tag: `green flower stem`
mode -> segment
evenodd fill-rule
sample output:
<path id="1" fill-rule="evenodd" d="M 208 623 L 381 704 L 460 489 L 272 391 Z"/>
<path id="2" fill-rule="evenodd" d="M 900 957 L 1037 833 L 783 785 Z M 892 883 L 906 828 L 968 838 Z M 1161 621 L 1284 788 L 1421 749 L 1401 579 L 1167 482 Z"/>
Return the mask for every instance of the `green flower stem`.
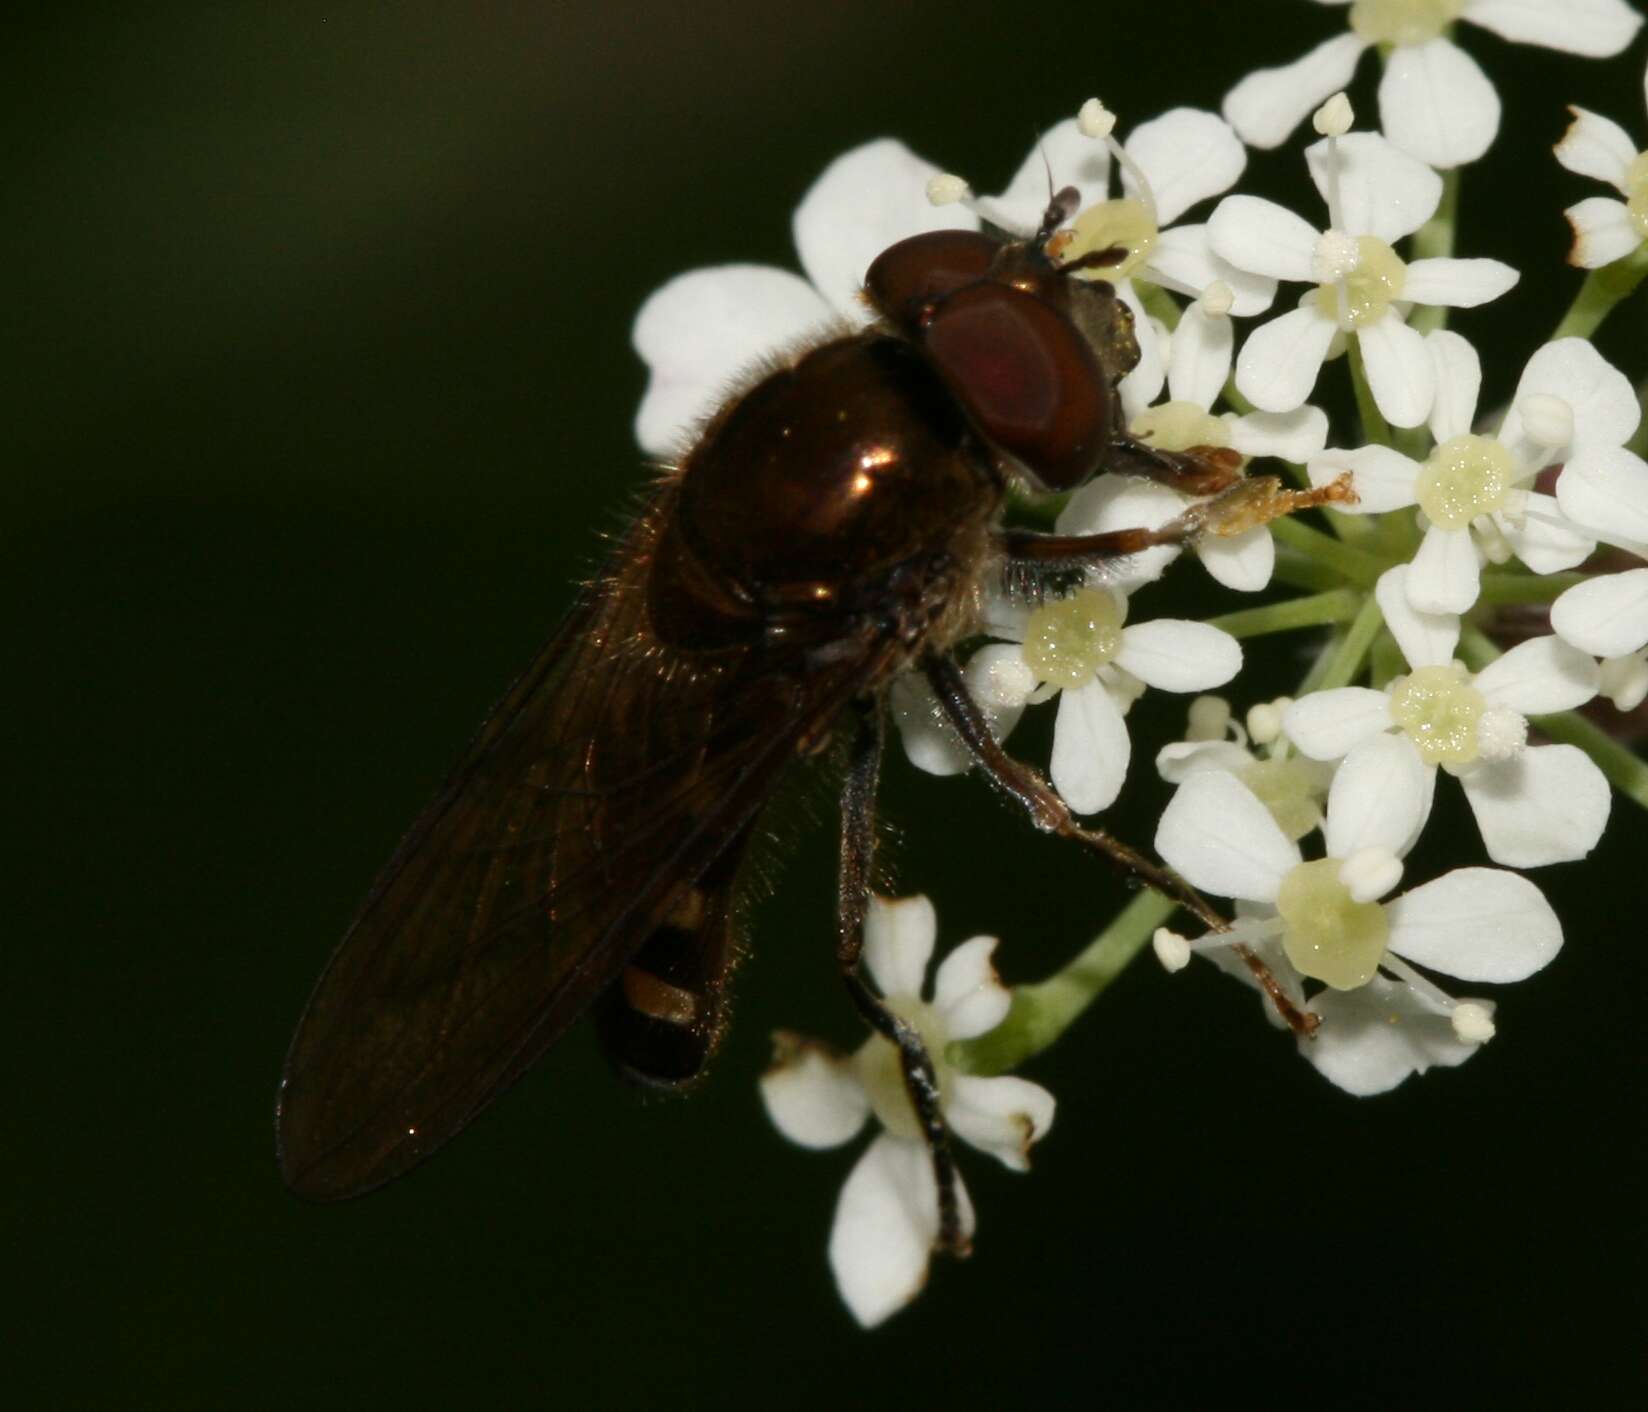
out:
<path id="1" fill-rule="evenodd" d="M 964 1070 L 976 1074 L 998 1074 L 1012 1070 L 1052 1045 L 1143 949 L 1155 931 L 1176 911 L 1178 903 L 1148 888 L 1140 892 L 1093 942 L 1056 974 L 1043 982 L 1015 987 L 1009 1016 L 998 1027 L 976 1039 L 952 1046 L 947 1057 Z"/>
<path id="2" fill-rule="evenodd" d="M 1287 600 L 1257 608 L 1237 611 L 1207 619 L 1208 624 L 1239 638 L 1244 638 L 1317 626 L 1348 623 L 1355 619 L 1365 598 L 1365 593 L 1349 588 L 1339 588 L 1306 597 Z"/>
<path id="3" fill-rule="evenodd" d="M 1272 576 L 1273 583 L 1316 591 L 1325 591 L 1343 586 L 1343 577 L 1329 566 L 1278 544 L 1276 561 Z"/>
<path id="4" fill-rule="evenodd" d="M 1451 257 L 1454 250 L 1459 199 L 1459 168 L 1454 168 L 1444 174 L 1443 192 L 1436 212 L 1412 237 L 1409 254 L 1410 259 Z M 1422 334 L 1446 327 L 1450 310 L 1444 306 L 1421 306 L 1414 309 L 1409 321 L 1411 327 Z"/>
<path id="5" fill-rule="evenodd" d="M 1328 651 L 1314 665 L 1297 694 L 1302 696 L 1309 691 L 1334 689 L 1347 686 L 1358 676 L 1384 624 L 1382 614 L 1373 595 L 1369 594 L 1364 597 L 1356 616 L 1345 630 L 1336 636 Z"/>
<path id="6" fill-rule="evenodd" d="M 1363 441 L 1393 447 L 1394 441 L 1391 428 L 1378 408 L 1367 381 L 1364 362 L 1357 337 L 1351 335 L 1346 341 L 1353 390 L 1363 432 Z"/>
<path id="7" fill-rule="evenodd" d="M 1279 546 L 1285 546 L 1330 567 L 1351 583 L 1366 588 L 1372 588 L 1378 578 L 1390 565 L 1380 558 L 1344 543 L 1334 537 L 1313 529 L 1296 518 L 1289 516 L 1273 521 L 1271 528 Z"/>
<path id="8" fill-rule="evenodd" d="M 1575 572 L 1544 575 L 1505 573 L 1483 575 L 1478 601 L 1487 604 L 1518 604 L 1550 602 L 1568 589 L 1588 580 L 1592 575 Z"/>
<path id="9" fill-rule="evenodd" d="M 1632 294 L 1648 274 L 1648 242 L 1644 242 L 1630 255 L 1588 273 L 1573 301 L 1551 335 L 1552 340 L 1573 336 L 1589 338 L 1617 304 Z"/>
<path id="10" fill-rule="evenodd" d="M 1576 710 L 1555 714 L 1530 717 L 1530 724 L 1552 741 L 1574 745 L 1583 750 L 1598 766 L 1616 790 L 1648 810 L 1648 763 Z M 1473 671 L 1479 671 L 1501 655 L 1499 648 L 1477 628 L 1466 626 L 1461 632 L 1460 649 L 1462 658 Z"/>
<path id="11" fill-rule="evenodd" d="M 1134 282 L 1134 288 L 1145 311 L 1165 325 L 1171 331 L 1176 329 L 1182 316 L 1182 308 L 1171 294 L 1159 286 L 1137 278 Z"/>

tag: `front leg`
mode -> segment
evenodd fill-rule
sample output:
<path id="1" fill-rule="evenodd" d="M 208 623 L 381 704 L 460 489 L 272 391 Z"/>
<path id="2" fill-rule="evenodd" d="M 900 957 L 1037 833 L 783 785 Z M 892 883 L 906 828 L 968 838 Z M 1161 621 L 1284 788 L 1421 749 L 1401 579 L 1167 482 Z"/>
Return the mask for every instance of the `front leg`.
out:
<path id="1" fill-rule="evenodd" d="M 859 703 L 857 729 L 842 794 L 842 827 L 838 881 L 838 927 L 837 960 L 850 997 L 868 1025 L 897 1048 L 906 1091 L 930 1153 L 937 1189 L 939 1228 L 935 1248 L 942 1253 L 964 1256 L 971 1250 L 963 1228 L 949 1133 L 942 1113 L 940 1087 L 933 1062 L 917 1030 L 887 1007 L 859 971 L 876 840 L 875 801 L 884 744 L 884 720 L 879 702 Z"/>
<path id="2" fill-rule="evenodd" d="M 1219 493 L 1189 506 L 1183 513 L 1156 529 L 1133 528 L 1086 535 L 1051 534 L 1020 529 L 999 530 L 996 541 L 1011 565 L 1082 568 L 1163 545 L 1186 546 L 1208 535 L 1229 536 L 1240 534 L 1298 510 L 1329 504 L 1355 503 L 1349 472 L 1326 485 L 1306 490 L 1287 490 L 1277 477 L 1265 476 L 1240 480 Z"/>

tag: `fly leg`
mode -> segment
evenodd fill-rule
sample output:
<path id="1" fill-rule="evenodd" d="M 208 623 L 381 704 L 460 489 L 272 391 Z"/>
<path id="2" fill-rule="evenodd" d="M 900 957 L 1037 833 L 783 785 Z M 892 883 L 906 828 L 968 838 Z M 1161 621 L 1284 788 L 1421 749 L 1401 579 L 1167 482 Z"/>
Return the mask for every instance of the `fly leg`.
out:
<path id="1" fill-rule="evenodd" d="M 999 530 L 997 540 L 1011 568 L 1077 568 L 1139 553 L 1155 546 L 1189 544 L 1207 535 L 1234 536 L 1296 511 L 1327 504 L 1355 502 L 1349 472 L 1326 485 L 1308 490 L 1286 490 L 1275 476 L 1240 479 L 1206 499 L 1193 503 L 1183 513 L 1156 529 L 1133 528 L 1086 535 L 1061 535 L 1018 529 Z"/>
<path id="2" fill-rule="evenodd" d="M 966 747 L 995 787 L 1023 808 L 1037 828 L 1080 844 L 1137 880 L 1176 901 L 1212 931 L 1228 931 L 1229 923 L 1187 882 L 1170 868 L 1154 862 L 1106 831 L 1079 823 L 1068 805 L 1039 772 L 1008 754 L 994 737 L 980 707 L 972 698 L 953 659 L 935 654 L 924 661 L 924 671 L 945 714 Z M 1238 943 L 1231 949 L 1247 965 L 1277 1011 L 1295 1033 L 1309 1036 L 1320 1023 L 1317 1017 L 1300 1010 L 1287 995 L 1268 967 L 1249 947 Z"/>
<path id="3" fill-rule="evenodd" d="M 837 960 L 851 1000 L 867 1023 L 898 1050 L 905 1087 L 930 1153 L 937 1189 L 939 1227 L 935 1248 L 943 1253 L 964 1256 L 971 1248 L 962 1226 L 956 1176 L 949 1131 L 942 1114 L 939 1085 L 934 1065 L 916 1028 L 890 1010 L 859 972 L 875 845 L 875 801 L 884 744 L 884 725 L 879 702 L 864 702 L 858 707 L 858 724 L 842 794 L 842 827 L 838 881 L 838 927 Z"/>

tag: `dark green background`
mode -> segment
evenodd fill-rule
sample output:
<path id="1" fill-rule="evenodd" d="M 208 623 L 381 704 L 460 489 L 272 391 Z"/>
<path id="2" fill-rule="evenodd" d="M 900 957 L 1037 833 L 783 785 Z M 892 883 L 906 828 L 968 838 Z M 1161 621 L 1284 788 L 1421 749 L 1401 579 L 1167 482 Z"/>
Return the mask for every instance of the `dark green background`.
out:
<path id="1" fill-rule="evenodd" d="M 547 1406 L 1154 1405 L 1473 1406 L 1642 1389 L 1642 819 L 1625 807 L 1593 863 L 1542 871 L 1570 940 L 1547 974 L 1502 994 L 1501 1038 L 1467 1066 L 1363 1103 L 1333 1092 L 1264 1023 L 1253 999 L 1203 965 L 1172 981 L 1145 963 L 1033 1071 L 1062 1105 L 1029 1179 L 966 1161 L 981 1215 L 977 1255 L 881 1332 L 860 1334 L 837 1304 L 822 1257 L 834 1196 L 853 1156 L 791 1149 L 763 1121 L 753 1085 L 778 1024 L 857 1041 L 831 969 L 830 829 L 807 836 L 757 922 L 735 1030 L 712 1083 L 690 1103 L 642 1104 L 611 1081 L 583 1031 L 428 1170 L 360 1204 L 316 1210 L 287 1197 L 272 1167 L 270 1110 L 280 1058 L 303 999 L 362 892 L 489 702 L 546 634 L 643 476 L 629 424 L 643 380 L 627 332 L 646 292 L 682 268 L 728 259 L 790 263 L 789 211 L 821 165 L 852 143 L 890 132 L 988 190 L 1005 182 L 1035 133 L 1095 91 L 1132 121 L 1182 101 L 1210 106 L 1247 67 L 1290 59 L 1342 21 L 1305 4 L 560 3 L 44 6 L 9 30 L 1 101 L 7 109 L 5 546 L 12 846 L 5 988 L 8 1212 L 5 1382 L 32 1406 Z M 1100 926 L 1119 900 L 1113 880 L 1010 818 L 977 782 L 920 780 L 899 760 L 889 787 L 906 885 L 935 895 L 946 941 L 997 931 L 1010 979 L 1043 974 Z M 1487 393 L 1497 396 L 1573 290 L 1558 207 L 1592 191 L 1548 158 L 1571 98 L 1641 127 L 1641 59 L 1590 67 L 1474 34 L 1516 110 L 1491 159 L 1467 177 L 1465 245 L 1524 267 L 1521 289 L 1465 329 L 1517 349 Z M 1445 804 L 1425 870 L 1478 856 L 1468 817 Z M 1256 184 L 1317 215 L 1285 157 L 1258 162 Z M 1183 718 L 1161 702 L 1136 712 L 1140 762 Z M 1610 346 L 1642 373 L 1641 301 L 1617 319 Z M 1181 608 L 1222 606 L 1190 572 Z M 1116 826 L 1147 837 L 1151 794 Z M 1488 187 L 1513 215 L 1473 216 Z M 1264 687 L 1286 686 L 1287 643 Z M 1354 93 L 1372 121 L 1371 67 Z"/>

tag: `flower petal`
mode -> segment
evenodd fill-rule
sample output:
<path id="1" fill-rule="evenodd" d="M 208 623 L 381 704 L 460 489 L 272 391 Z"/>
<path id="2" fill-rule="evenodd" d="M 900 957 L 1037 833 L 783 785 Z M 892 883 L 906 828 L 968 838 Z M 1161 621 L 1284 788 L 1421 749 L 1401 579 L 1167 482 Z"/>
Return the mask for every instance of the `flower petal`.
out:
<path id="1" fill-rule="evenodd" d="M 1135 336 L 1139 350 L 1139 361 L 1119 384 L 1124 414 L 1130 418 L 1136 416 L 1159 396 L 1166 381 L 1166 340 L 1156 321 L 1148 316 L 1130 281 L 1123 280 L 1117 288 L 1117 293 L 1133 314 Z"/>
<path id="2" fill-rule="evenodd" d="M 1426 532 L 1411 564 L 1408 579 L 1408 599 L 1415 608 L 1424 613 L 1464 613 L 1474 605 L 1480 592 L 1480 566 L 1477 550 L 1469 530 L 1445 530 L 1433 525 Z"/>
<path id="3" fill-rule="evenodd" d="M 1297 847 L 1284 835 L 1272 815 L 1255 794 L 1232 775 L 1218 770 L 1192 773 L 1176 791 L 1162 815 L 1155 837 L 1155 851 L 1196 887 L 1220 896 L 1270 903 L 1275 900 L 1282 878 L 1301 860 Z"/>
<path id="4" fill-rule="evenodd" d="M 1520 642 L 1475 675 L 1473 684 L 1489 704 L 1525 714 L 1544 714 L 1573 709 L 1593 699 L 1599 688 L 1599 671 L 1595 658 L 1551 634 Z"/>
<path id="5" fill-rule="evenodd" d="M 1556 484 L 1556 500 L 1565 517 L 1604 540 L 1648 541 L 1648 463 L 1621 447 L 1597 447 L 1575 455 L 1567 462 Z"/>
<path id="6" fill-rule="evenodd" d="M 1256 592 L 1266 587 L 1270 581 L 1275 566 L 1275 541 L 1268 526 L 1259 526 L 1234 536 L 1210 536 L 1197 543 L 1195 552 L 1209 574 L 1219 583 L 1238 592 Z"/>
<path id="7" fill-rule="evenodd" d="M 1097 813 L 1112 804 L 1121 791 L 1130 757 L 1130 743 L 1124 718 L 1103 682 L 1096 680 L 1083 687 L 1060 693 L 1049 771 L 1052 784 L 1076 813 Z"/>
<path id="8" fill-rule="evenodd" d="M 1562 945 L 1560 922 L 1537 886 L 1516 873 L 1484 868 L 1466 868 L 1453 871 L 1402 896 L 1386 906 L 1390 926 L 1389 949 L 1415 963 L 1462 979 L 1485 982 L 1508 982 L 1525 978 L 1547 964 Z"/>
<path id="9" fill-rule="evenodd" d="M 1558 162 L 1569 171 L 1605 182 L 1623 193 L 1628 169 L 1638 153 L 1635 142 L 1619 124 L 1608 118 L 1574 105 L 1569 105 L 1573 121 L 1553 149 Z"/>
<path id="10" fill-rule="evenodd" d="M 1029 1147 L 1044 1136 L 1053 1122 L 1056 1104 L 1052 1095 L 1038 1084 L 1012 1075 L 988 1077 L 959 1074 L 954 1077 L 944 1115 L 955 1134 L 974 1147 L 993 1156 L 1012 1170 L 1024 1171 L 1029 1169 Z"/>
<path id="11" fill-rule="evenodd" d="M 1563 639 L 1586 652 L 1603 657 L 1619 657 L 1648 645 L 1648 568 L 1595 577 L 1568 590 L 1556 599 L 1551 610 L 1551 626 Z"/>
<path id="12" fill-rule="evenodd" d="M 1110 191 L 1110 155 L 1105 142 L 1085 136 L 1074 117 L 1062 120 L 1041 135 L 1002 194 L 979 198 L 977 208 L 979 216 L 1016 234 L 1031 235 L 1037 230 L 1049 202 L 1049 170 L 1055 190 L 1074 185 L 1080 194 L 1080 209 L 1105 199 Z"/>
<path id="13" fill-rule="evenodd" d="M 1567 261 L 1578 268 L 1596 269 L 1632 254 L 1642 243 L 1643 238 L 1625 203 L 1610 197 L 1590 197 L 1566 208 L 1564 212 L 1574 237 Z"/>
<path id="14" fill-rule="evenodd" d="M 1285 141 L 1297 125 L 1329 96 L 1347 85 L 1366 43 L 1353 33 L 1342 33 L 1322 43 L 1292 64 L 1249 73 L 1227 94 L 1221 107 L 1224 115 L 1247 145 L 1263 149 L 1275 148 Z"/>
<path id="15" fill-rule="evenodd" d="M 1486 152 L 1498 130 L 1502 108 L 1497 93 L 1475 60 L 1444 36 L 1421 44 L 1398 46 L 1391 51 L 1378 93 L 1382 132 L 1401 149 L 1433 167 L 1446 170 L 1476 160 Z"/>
<path id="16" fill-rule="evenodd" d="M 924 1145 L 882 1134 L 869 1146 L 847 1179 L 838 1201 L 829 1242 L 829 1261 L 844 1303 L 863 1327 L 874 1327 L 909 1303 L 925 1285 L 931 1251 L 939 1229 L 937 1190 L 931 1159 Z M 958 1174 L 956 1180 L 963 1234 L 970 1236 L 976 1224 L 972 1203 Z"/>
<path id="17" fill-rule="evenodd" d="M 1229 196 L 1213 211 L 1207 226 L 1208 240 L 1214 254 L 1240 269 L 1273 279 L 1311 282 L 1318 231 L 1298 215 L 1272 201 L 1248 195 Z"/>
<path id="18" fill-rule="evenodd" d="M 1073 493 L 1056 522 L 1056 532 L 1065 535 L 1089 535 L 1130 528 L 1158 529 L 1184 512 L 1185 500 L 1167 487 L 1138 478 L 1118 475 L 1101 475 Z M 1119 563 L 1106 564 L 1098 576 L 1105 584 L 1126 588 L 1156 580 L 1181 552 L 1180 546 L 1166 545 L 1150 548 Z"/>
<path id="19" fill-rule="evenodd" d="M 1229 376 L 1234 340 L 1233 324 L 1228 316 L 1209 316 L 1198 300 L 1186 308 L 1170 342 L 1167 380 L 1172 400 L 1192 403 L 1205 410 L 1211 408 Z"/>
<path id="20" fill-rule="evenodd" d="M 1376 599 L 1386 623 L 1410 667 L 1415 668 L 1450 664 L 1453 660 L 1460 633 L 1460 621 L 1457 615 L 1449 613 L 1424 613 L 1412 606 L 1408 582 L 1411 571 L 1407 565 L 1399 565 L 1382 574 L 1376 586 Z"/>
<path id="21" fill-rule="evenodd" d="M 1286 312 L 1251 332 L 1237 358 L 1236 382 L 1239 390 L 1261 411 L 1288 412 L 1298 407 L 1309 397 L 1336 332 L 1335 322 L 1320 315 L 1313 306 Z"/>
<path id="22" fill-rule="evenodd" d="M 1149 180 L 1156 204 L 1159 224 L 1166 227 L 1192 206 L 1233 186 L 1245 168 L 1245 149 L 1230 125 L 1215 113 L 1180 106 L 1135 127 L 1123 147 Z M 1130 194 L 1137 195 L 1125 170 L 1122 183 Z"/>
<path id="23" fill-rule="evenodd" d="M 1339 211 L 1336 219 L 1339 230 L 1352 235 L 1373 235 L 1389 243 L 1416 231 L 1435 211 L 1442 194 L 1442 178 L 1428 166 L 1374 132 L 1352 132 L 1335 140 L 1322 139 L 1305 150 L 1312 179 L 1325 202 L 1329 199 L 1331 164 L 1337 159 Z"/>
<path id="24" fill-rule="evenodd" d="M 1379 848 L 1399 856 L 1411 846 L 1424 815 L 1427 770 L 1413 745 L 1405 737 L 1383 734 L 1360 743 L 1347 756 L 1335 775 L 1328 796 L 1324 834 L 1328 855 L 1343 859 L 1363 848 Z"/>
<path id="25" fill-rule="evenodd" d="M 1311 486 L 1320 487 L 1331 483 L 1347 470 L 1353 474 L 1353 487 L 1359 497 L 1356 504 L 1343 507 L 1344 513 L 1373 514 L 1404 508 L 1416 503 L 1416 485 L 1420 467 L 1411 459 L 1389 447 L 1374 444 L 1353 450 L 1328 449 L 1311 458 L 1306 467 Z"/>
<path id="26" fill-rule="evenodd" d="M 649 296 L 636 317 L 631 342 L 649 368 L 649 382 L 634 424 L 637 441 L 650 455 L 666 457 L 678 454 L 688 445 L 699 423 L 719 407 L 745 371 L 758 361 L 832 325 L 836 319 L 828 304 L 807 282 L 789 271 L 759 265 L 727 265 L 690 271 L 669 281 Z"/>
<path id="27" fill-rule="evenodd" d="M 1436 393 L 1428 423 L 1434 440 L 1439 443 L 1470 432 L 1473 426 L 1482 377 L 1480 359 L 1475 349 L 1464 337 L 1450 330 L 1440 329 L 1427 334 L 1426 339 L 1436 376 Z"/>
<path id="28" fill-rule="evenodd" d="M 1367 985 L 1352 991 L 1325 990 L 1310 1003 L 1322 1023 L 1313 1039 L 1299 1043 L 1300 1053 L 1327 1079 L 1349 1094 L 1367 1096 L 1389 1091 L 1410 1076 L 1434 1067 L 1450 1067 L 1463 1062 L 1481 1047 L 1458 1038 L 1450 1018 L 1425 1005 L 1406 984 L 1377 975 Z"/>
<path id="29" fill-rule="evenodd" d="M 1239 641 L 1222 630 L 1205 623 L 1174 619 L 1157 619 L 1124 627 L 1114 663 L 1153 688 L 1178 692 L 1202 691 L 1228 682 L 1241 670 L 1242 650 Z"/>
<path id="30" fill-rule="evenodd" d="M 1518 557 L 1535 573 L 1548 574 L 1573 568 L 1588 558 L 1595 548 L 1595 540 L 1563 515 L 1554 496 L 1530 492 L 1526 496 L 1521 512 L 1515 518 L 1502 514 L 1493 517 Z"/>
<path id="31" fill-rule="evenodd" d="M 850 1060 L 824 1045 L 785 1031 L 774 1034 L 775 1060 L 759 1081 L 760 1094 L 770 1121 L 787 1140 L 807 1148 L 824 1149 L 846 1142 L 860 1130 L 870 1110 L 867 1095 L 858 1081 Z"/>
<path id="32" fill-rule="evenodd" d="M 1206 224 L 1176 226 L 1161 232 L 1147 260 L 1143 274 L 1155 282 L 1196 298 L 1215 280 L 1223 281 L 1232 291 L 1230 314 L 1240 317 L 1251 317 L 1268 310 L 1276 295 L 1276 281 L 1271 278 L 1239 269 L 1212 251 Z"/>
<path id="33" fill-rule="evenodd" d="M 1611 803 L 1609 785 L 1596 764 L 1578 747 L 1562 744 L 1526 748 L 1512 759 L 1484 765 L 1460 777 L 1490 859 L 1508 867 L 1525 868 L 1582 859 L 1595 847 L 1607 822 Z"/>
<path id="34" fill-rule="evenodd" d="M 1640 408 L 1631 380 L 1604 359 L 1587 338 L 1569 337 L 1544 344 L 1528 361 L 1499 434 L 1499 440 L 1513 447 L 1526 437 L 1521 410 L 1522 401 L 1531 394 L 1541 393 L 1562 398 L 1569 404 L 1573 415 L 1572 451 L 1577 452 L 1596 446 L 1620 446 L 1632 436 L 1640 418 Z"/>
<path id="35" fill-rule="evenodd" d="M 1467 0 L 1462 17 L 1507 39 L 1590 57 L 1608 57 L 1619 53 L 1630 44 L 1642 20 L 1624 0 L 1512 0 Z"/>
<path id="36" fill-rule="evenodd" d="M 1293 702 L 1284 712 L 1283 727 L 1288 738 L 1309 758 L 1325 761 L 1339 760 L 1362 742 L 1393 727 L 1389 698 L 1386 692 L 1360 687 L 1345 687 L 1311 693 Z"/>
<path id="37" fill-rule="evenodd" d="M 1220 770 L 1236 775 L 1253 764 L 1253 756 L 1233 741 L 1227 739 L 1208 741 L 1176 741 L 1164 746 L 1158 754 L 1156 762 L 1158 772 L 1165 781 L 1180 785 L 1192 774 L 1210 770 Z"/>
<path id="38" fill-rule="evenodd" d="M 937 929 L 935 909 L 926 895 L 916 895 L 899 899 L 871 896 L 864 924 L 863 959 L 883 996 L 921 997 L 927 966 L 934 949 Z"/>
<path id="39" fill-rule="evenodd" d="M 1358 329 L 1356 336 L 1363 356 L 1369 388 L 1380 411 L 1391 424 L 1403 428 L 1419 426 L 1431 412 L 1435 391 L 1435 369 L 1423 336 L 1390 311 L 1383 317 Z"/>
<path id="40" fill-rule="evenodd" d="M 885 138 L 869 142 L 840 156 L 826 168 L 803 197 L 792 219 L 792 233 L 803 268 L 816 288 L 842 317 L 862 326 L 873 314 L 858 298 L 868 266 L 888 246 L 908 236 L 934 229 L 978 229 L 978 218 L 963 204 L 935 206 L 926 197 L 926 183 L 940 171 L 895 139 Z"/>
<path id="41" fill-rule="evenodd" d="M 932 1004 L 944 1016 L 950 1040 L 970 1039 L 994 1029 L 1006 1016 L 1011 1005 L 1011 993 L 1002 983 L 993 966 L 991 958 L 998 943 L 995 937 L 979 936 L 962 943 L 948 954 L 937 970 Z"/>
<path id="42" fill-rule="evenodd" d="M 1402 300 L 1420 304 L 1463 308 L 1477 307 L 1503 295 L 1518 283 L 1519 271 L 1501 261 L 1486 258 L 1458 259 L 1431 258 L 1416 260 L 1408 264 L 1402 287 Z"/>
<path id="43" fill-rule="evenodd" d="M 1232 446 L 1247 457 L 1273 457 L 1302 464 L 1322 451 L 1326 444 L 1328 421 L 1325 411 L 1312 405 L 1303 405 L 1288 412 L 1276 413 L 1249 413 L 1229 420 Z"/>

